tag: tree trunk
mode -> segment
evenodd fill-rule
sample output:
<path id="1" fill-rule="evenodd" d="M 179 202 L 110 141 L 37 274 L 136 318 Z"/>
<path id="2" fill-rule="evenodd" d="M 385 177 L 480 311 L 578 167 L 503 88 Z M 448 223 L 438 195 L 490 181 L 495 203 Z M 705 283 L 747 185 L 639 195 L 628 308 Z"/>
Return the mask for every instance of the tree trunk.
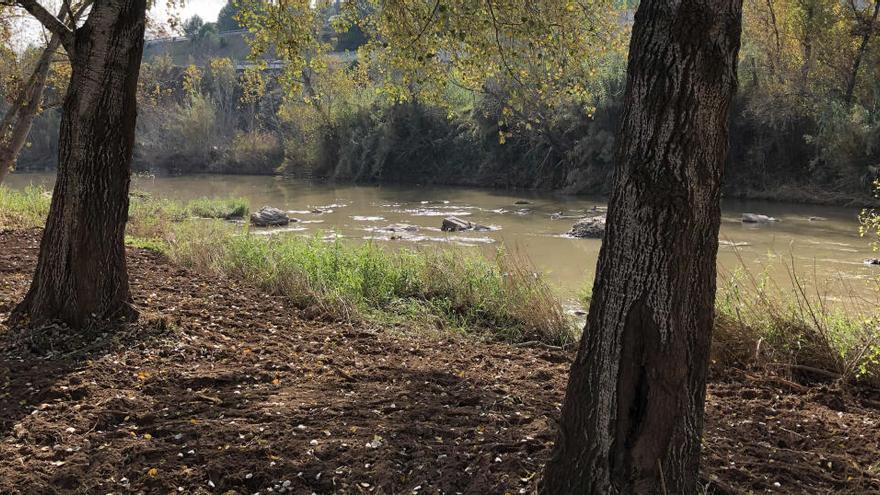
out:
<path id="1" fill-rule="evenodd" d="M 572 366 L 555 449 L 539 487 L 542 494 L 607 494 L 632 493 L 695 494 L 698 476 L 706 378 L 713 321 L 720 205 L 720 182 L 727 155 L 729 110 L 736 85 L 736 63 L 741 31 L 741 0 L 644 0 L 637 11 L 630 47 L 625 105 L 616 152 L 616 170 L 609 206 L 607 229 L 600 254 L 591 307 L 576 359 Z"/>
<path id="2" fill-rule="evenodd" d="M 0 185 L 12 169 L 18 156 L 27 140 L 33 121 L 39 111 L 45 86 L 52 59 L 61 42 L 57 36 L 53 36 L 41 55 L 19 98 L 12 105 L 0 126 Z"/>
<path id="3" fill-rule="evenodd" d="M 129 202 L 130 167 L 136 119 L 136 92 L 143 45 L 145 17 L 145 0 L 97 0 L 83 26 L 76 30 L 70 55 L 72 74 L 64 104 L 59 139 L 59 159 L 57 177 L 33 282 L 24 300 L 14 311 L 13 321 L 35 324 L 58 319 L 78 328 L 91 320 L 137 316 L 131 304 L 124 245 L 124 234 Z"/>
<path id="4" fill-rule="evenodd" d="M 875 0 L 872 16 L 864 22 L 865 26 L 862 26 L 862 35 L 860 43 L 853 61 L 852 67 L 847 82 L 845 93 L 845 101 L 848 105 L 852 103 L 853 98 L 861 63 L 869 43 L 878 20 L 878 15 L 880 15 L 880 0 Z"/>

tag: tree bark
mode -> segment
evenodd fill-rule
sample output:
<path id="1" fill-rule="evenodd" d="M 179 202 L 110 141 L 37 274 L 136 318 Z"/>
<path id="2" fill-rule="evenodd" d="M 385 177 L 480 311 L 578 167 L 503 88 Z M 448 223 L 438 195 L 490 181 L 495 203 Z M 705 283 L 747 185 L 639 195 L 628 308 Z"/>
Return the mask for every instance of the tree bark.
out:
<path id="1" fill-rule="evenodd" d="M 42 98 L 52 59 L 60 44 L 60 39 L 53 35 L 40 57 L 19 98 L 12 105 L 0 125 L 0 185 L 12 169 L 18 156 L 26 142 L 34 119 L 38 113 L 42 102 Z"/>
<path id="2" fill-rule="evenodd" d="M 607 229 L 600 254 L 591 307 L 576 359 L 572 366 L 556 444 L 539 489 L 542 494 L 695 494 L 698 477 L 706 379 L 714 311 L 721 178 L 727 155 L 729 110 L 736 87 L 736 64 L 741 32 L 741 0 L 644 0 L 637 10 L 630 47 L 625 105 L 616 152 L 617 165 L 609 206 Z"/>
<path id="3" fill-rule="evenodd" d="M 84 25 L 76 30 L 68 50 L 73 71 L 64 104 L 59 139 L 59 159 L 57 177 L 33 282 L 25 298 L 15 309 L 12 319 L 14 323 L 28 322 L 34 324 L 58 320 L 79 328 L 91 321 L 121 317 L 133 318 L 137 315 L 131 303 L 124 245 L 124 235 L 129 203 L 130 168 L 136 119 L 136 91 L 142 53 L 145 22 L 145 0 L 96 0 Z"/>

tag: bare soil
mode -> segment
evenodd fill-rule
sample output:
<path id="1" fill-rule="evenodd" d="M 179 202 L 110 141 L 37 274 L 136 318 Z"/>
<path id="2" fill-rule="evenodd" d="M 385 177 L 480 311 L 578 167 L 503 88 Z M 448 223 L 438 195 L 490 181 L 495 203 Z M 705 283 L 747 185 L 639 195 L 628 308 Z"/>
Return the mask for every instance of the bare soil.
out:
<path id="1" fill-rule="evenodd" d="M 0 493 L 168 494 L 341 493 L 363 494 L 432 493 L 502 494 L 532 492 L 549 453 L 571 356 L 568 352 L 481 342 L 462 336 L 405 335 L 407 331 L 310 320 L 283 300 L 231 281 L 211 278 L 175 266 L 156 253 L 133 249 L 129 253 L 133 290 L 143 317 L 138 323 L 77 333 L 60 326 L 25 333 L 0 326 Z M 880 411 L 854 396 L 821 384 L 800 384 L 778 377 L 737 370 L 713 370 L 706 406 L 703 477 L 709 493 L 880 493 Z M 4 320 L 28 286 L 38 247 L 39 231 L 0 231 L 0 319 Z"/>

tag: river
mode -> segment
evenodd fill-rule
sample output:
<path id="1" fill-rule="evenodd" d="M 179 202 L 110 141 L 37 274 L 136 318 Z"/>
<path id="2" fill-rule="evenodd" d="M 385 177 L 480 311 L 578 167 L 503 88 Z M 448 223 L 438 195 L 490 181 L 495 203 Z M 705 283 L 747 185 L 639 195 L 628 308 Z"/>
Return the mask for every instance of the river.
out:
<path id="1" fill-rule="evenodd" d="M 256 176 L 200 175 L 171 177 L 135 177 L 132 188 L 159 196 L 183 200 L 199 197 L 247 197 L 253 211 L 266 204 L 296 213 L 290 215 L 308 222 L 291 224 L 284 235 L 336 235 L 361 242 L 370 239 L 391 246 L 462 245 L 492 254 L 501 246 L 526 257 L 569 300 L 593 278 L 601 241 L 564 236 L 575 220 L 554 218 L 554 214 L 575 216 L 604 203 L 603 198 L 454 187 L 395 185 L 372 186 L 340 184 L 318 184 L 276 177 Z M 858 209 L 772 202 L 724 200 L 718 261 L 721 274 L 746 269 L 758 279 L 766 279 L 787 290 L 793 286 L 788 266 L 793 263 L 810 291 L 827 294 L 832 301 L 850 300 L 852 295 L 871 304 L 877 300 L 877 283 L 880 267 L 866 265 L 863 260 L 873 256 L 869 241 L 858 234 Z M 489 232 L 444 233 L 439 230 L 443 217 L 452 215 L 494 228 Z M 418 234 L 394 241 L 376 229 L 396 222 L 420 226 Z M 50 186 L 54 177 L 50 174 L 13 174 L 6 180 L 9 187 L 22 187 L 32 183 Z M 745 224 L 740 221 L 742 212 L 771 215 L 780 221 L 769 224 Z M 310 213 L 313 208 L 327 210 L 323 214 Z"/>

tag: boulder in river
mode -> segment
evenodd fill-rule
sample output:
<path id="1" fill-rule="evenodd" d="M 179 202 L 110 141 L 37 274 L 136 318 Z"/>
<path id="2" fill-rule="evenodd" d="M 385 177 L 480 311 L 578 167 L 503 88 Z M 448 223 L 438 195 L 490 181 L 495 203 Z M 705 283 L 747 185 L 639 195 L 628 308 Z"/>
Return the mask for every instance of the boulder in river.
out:
<path id="1" fill-rule="evenodd" d="M 463 220 L 457 217 L 451 216 L 443 219 L 441 229 L 443 231 L 451 232 L 468 230 L 472 228 L 472 225 L 469 221 Z"/>
<path id="2" fill-rule="evenodd" d="M 407 224 L 400 223 L 389 225 L 378 230 L 390 232 L 416 232 L 419 230 L 419 226 Z"/>
<path id="3" fill-rule="evenodd" d="M 441 227 L 441 231 L 451 232 L 471 230 L 480 231 L 488 231 L 493 230 L 491 227 L 470 222 L 454 216 L 444 218 Z"/>
<path id="4" fill-rule="evenodd" d="M 865 260 L 865 264 L 870 265 L 875 265 L 880 266 L 880 258 L 870 258 Z"/>
<path id="5" fill-rule="evenodd" d="M 513 203 L 516 205 L 527 205 L 531 204 L 531 202 L 526 200 L 518 200 Z"/>
<path id="6" fill-rule="evenodd" d="M 251 224 L 261 227 L 272 226 L 281 226 L 289 224 L 292 220 L 285 212 L 279 209 L 267 206 L 263 206 L 259 211 L 252 213 L 250 218 Z"/>
<path id="7" fill-rule="evenodd" d="M 777 222 L 778 220 L 776 218 L 761 214 L 749 213 L 743 213 L 741 217 L 741 223 L 756 223 L 760 224 Z"/>
<path id="8" fill-rule="evenodd" d="M 606 224 L 606 218 L 604 215 L 582 218 L 573 225 L 568 234 L 573 237 L 584 238 L 596 238 L 601 239 L 604 235 Z"/>

